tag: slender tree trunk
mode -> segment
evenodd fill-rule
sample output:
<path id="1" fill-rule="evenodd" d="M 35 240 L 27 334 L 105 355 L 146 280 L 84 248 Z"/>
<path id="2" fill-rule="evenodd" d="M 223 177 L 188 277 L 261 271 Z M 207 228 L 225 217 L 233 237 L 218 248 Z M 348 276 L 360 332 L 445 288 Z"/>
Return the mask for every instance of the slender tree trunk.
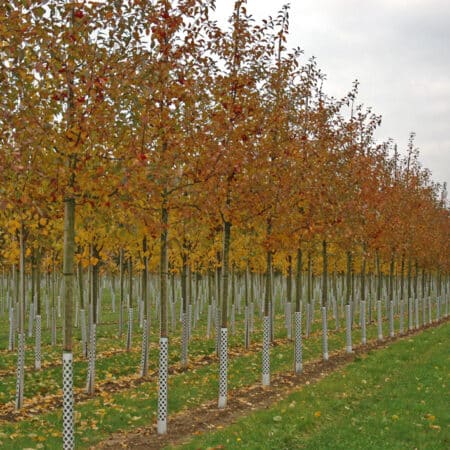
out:
<path id="1" fill-rule="evenodd" d="M 296 292 L 295 311 L 297 312 L 301 312 L 301 307 L 302 287 L 303 289 L 302 282 L 302 250 L 299 248 L 297 251 L 297 261 L 296 282 Z"/>
<path id="2" fill-rule="evenodd" d="M 366 335 L 366 276 L 366 246 L 364 243 L 363 248 L 362 258 L 361 277 L 361 295 L 360 314 L 361 336 L 361 342 L 364 346 L 367 340 Z"/>
<path id="3" fill-rule="evenodd" d="M 147 283 L 148 279 L 148 267 L 147 244 L 147 240 L 145 235 L 142 242 L 143 258 L 143 264 L 144 266 L 142 270 L 142 295 L 144 311 L 143 334 L 142 343 L 141 366 L 141 376 L 143 377 L 147 376 L 148 372 L 149 352 L 149 347 L 150 315 L 150 309 Z"/>
<path id="4" fill-rule="evenodd" d="M 235 322 L 236 294 L 236 284 L 235 286 L 236 280 L 235 269 L 234 264 L 231 269 L 231 322 L 231 332 L 234 336 L 235 330 Z"/>
<path id="5" fill-rule="evenodd" d="M 87 378 L 86 387 L 86 392 L 90 395 L 94 395 L 95 385 L 96 353 L 96 336 L 98 317 L 98 313 L 97 306 L 98 308 L 99 285 L 99 258 L 100 258 L 98 250 L 94 243 L 91 247 L 91 256 L 96 260 L 95 264 L 91 266 L 91 311 L 90 336 L 89 349 L 89 357 Z"/>
<path id="6" fill-rule="evenodd" d="M 294 357 L 294 369 L 295 373 L 300 373 L 302 370 L 302 316 L 301 307 L 302 285 L 302 250 L 298 247 L 297 254 L 296 286 L 295 313 L 295 317 L 294 321 L 295 325 L 295 334 Z"/>
<path id="7" fill-rule="evenodd" d="M 286 284 L 287 284 L 286 301 L 285 310 L 286 320 L 287 338 L 290 339 L 292 338 L 292 325 L 291 321 L 292 315 L 292 257 L 289 253 L 288 258 L 288 270 Z"/>
<path id="8" fill-rule="evenodd" d="M 327 244 L 326 240 L 323 240 L 322 245 L 322 253 L 323 267 L 322 278 L 323 282 L 322 289 L 322 315 L 323 349 L 323 358 L 326 362 L 329 358 L 328 351 L 328 346 L 327 323 L 327 316 L 328 294 L 328 261 Z"/>
<path id="9" fill-rule="evenodd" d="M 63 353 L 63 449 L 68 450 L 74 448 L 74 429 L 73 368 L 72 339 L 73 331 L 72 327 L 73 321 L 74 272 L 75 238 L 75 200 L 73 197 L 65 198 L 64 223 L 63 271 L 64 281 L 64 330 Z"/>
<path id="10" fill-rule="evenodd" d="M 347 353 L 352 353 L 352 307 L 354 307 L 354 302 L 351 303 L 352 289 L 352 285 L 353 259 L 351 251 L 347 251 L 347 259 L 346 298 L 345 315 L 346 313 L 346 349 Z"/>
<path id="11" fill-rule="evenodd" d="M 347 251 L 347 260 L 346 281 L 346 305 L 350 305 L 351 295 L 351 281 L 352 283 L 351 277 L 353 264 L 351 251 Z"/>
<path id="12" fill-rule="evenodd" d="M 382 276 L 381 263 L 378 248 L 376 254 L 377 278 L 378 278 L 377 283 L 377 320 L 378 336 L 378 340 L 383 340 L 382 321 L 382 303 L 381 299 L 382 295 Z"/>
<path id="13" fill-rule="evenodd" d="M 208 340 L 211 336 L 211 332 L 213 320 L 212 313 L 213 315 L 213 288 L 214 276 L 213 271 L 209 269 L 207 273 L 207 285 L 208 299 L 207 322 L 207 331 L 206 336 Z"/>
<path id="14" fill-rule="evenodd" d="M 249 262 L 247 258 L 246 269 L 244 275 L 244 291 L 245 313 L 245 348 L 248 349 L 250 345 L 250 320 L 249 297 Z"/>
<path id="15" fill-rule="evenodd" d="M 389 310 L 389 331 L 390 337 L 394 337 L 394 281 L 395 259 L 395 254 L 392 250 L 391 257 L 389 275 L 388 305 L 389 307 L 388 312 Z"/>
<path id="16" fill-rule="evenodd" d="M 188 262 L 187 251 L 183 246 L 182 261 L 181 283 L 182 305 L 182 320 L 181 359 L 181 363 L 185 368 L 188 363 L 188 300 L 188 288 L 187 284 L 188 280 Z"/>
<path id="17" fill-rule="evenodd" d="M 412 263 L 410 258 L 408 259 L 407 276 L 407 281 L 408 303 L 408 329 L 412 331 L 413 325 L 413 309 L 412 288 Z"/>
<path id="18" fill-rule="evenodd" d="M 120 295 L 120 299 L 119 322 L 119 336 L 122 336 L 123 330 L 123 318 L 124 296 L 124 251 L 122 247 L 119 252 L 119 273 Z"/>
<path id="19" fill-rule="evenodd" d="M 307 274 L 307 293 L 306 316 L 306 337 L 309 337 L 312 327 L 312 318 L 313 314 L 312 307 L 312 293 L 313 285 L 312 260 L 312 256 L 310 251 L 308 251 Z"/>
<path id="20" fill-rule="evenodd" d="M 35 312 L 36 305 L 35 304 L 35 298 L 36 276 L 36 255 L 33 249 L 31 256 L 31 287 L 29 307 L 29 322 L 28 337 L 32 338 L 33 332 L 33 324 Z"/>
<path id="21" fill-rule="evenodd" d="M 35 369 L 38 370 L 41 368 L 41 332 L 42 328 L 41 313 L 41 271 L 40 273 L 41 255 L 39 247 L 36 252 L 36 266 L 35 270 L 36 290 L 36 318 L 35 347 Z"/>
<path id="22" fill-rule="evenodd" d="M 265 289 L 264 306 L 263 329 L 262 367 L 262 383 L 264 387 L 270 385 L 270 331 L 272 303 L 272 253 L 270 249 L 266 253 L 266 266 Z M 266 235 L 269 241 L 271 234 L 271 224 L 269 219 L 267 222 Z"/>
<path id="23" fill-rule="evenodd" d="M 327 243 L 325 239 L 322 243 L 322 248 L 323 270 L 323 275 L 322 298 L 322 307 L 327 307 L 328 305 L 328 262 Z"/>
<path id="24" fill-rule="evenodd" d="M 25 320 L 26 298 L 25 271 L 25 253 L 26 249 L 25 236 L 25 229 L 22 221 L 19 233 L 19 244 L 20 250 L 19 271 L 19 292 L 18 311 L 19 315 L 18 332 L 18 348 L 17 371 L 16 394 L 16 398 L 15 407 L 16 411 L 21 409 L 23 405 L 24 389 L 25 352 L 25 333 L 24 324 Z"/>
<path id="25" fill-rule="evenodd" d="M 129 283 L 128 290 L 129 294 L 128 301 L 128 321 L 127 338 L 126 349 L 128 352 L 131 351 L 132 344 L 133 328 L 133 313 L 134 315 L 133 306 L 133 266 L 131 254 L 128 260 L 128 275 Z"/>
<path id="26" fill-rule="evenodd" d="M 169 349 L 168 334 L 168 245 L 168 231 L 169 223 L 168 198 L 167 190 L 165 187 L 162 193 L 161 220 L 160 249 L 160 344 L 159 367 L 158 413 L 157 416 L 157 430 L 158 434 L 167 434 L 168 395 L 168 353 Z"/>
<path id="27" fill-rule="evenodd" d="M 228 330 L 227 326 L 228 294 L 229 259 L 231 236 L 231 222 L 224 220 L 223 237 L 222 273 L 221 318 L 221 325 L 219 347 L 219 393 L 218 408 L 225 408 L 227 403 L 228 350 Z"/>

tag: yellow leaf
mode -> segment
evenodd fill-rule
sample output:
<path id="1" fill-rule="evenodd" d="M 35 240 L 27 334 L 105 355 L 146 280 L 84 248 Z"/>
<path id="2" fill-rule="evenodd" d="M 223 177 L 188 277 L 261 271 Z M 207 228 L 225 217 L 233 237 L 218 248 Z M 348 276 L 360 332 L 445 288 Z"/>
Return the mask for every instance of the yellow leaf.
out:
<path id="1" fill-rule="evenodd" d="M 314 414 L 314 416 L 318 418 L 319 417 L 321 416 L 321 412 L 320 411 L 316 411 Z"/>

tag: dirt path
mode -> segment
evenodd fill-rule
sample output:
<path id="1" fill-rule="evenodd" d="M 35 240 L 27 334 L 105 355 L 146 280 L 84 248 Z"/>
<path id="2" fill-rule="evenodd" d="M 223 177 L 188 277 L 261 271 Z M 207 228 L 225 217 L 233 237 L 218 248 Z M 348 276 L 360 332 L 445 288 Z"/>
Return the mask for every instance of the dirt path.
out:
<path id="1" fill-rule="evenodd" d="M 302 373 L 298 375 L 292 373 L 273 375 L 271 382 L 271 386 L 264 388 L 261 384 L 257 384 L 229 392 L 227 408 L 223 410 L 217 409 L 217 400 L 207 402 L 196 408 L 171 415 L 168 422 L 168 433 L 162 437 L 157 435 L 155 425 L 137 429 L 130 432 L 115 433 L 108 439 L 92 448 L 115 449 L 129 448 L 136 450 L 143 450 L 160 449 L 169 444 L 180 444 L 192 435 L 213 430 L 219 426 L 225 426 L 254 410 L 266 408 L 275 402 L 285 397 L 291 392 L 303 386 L 316 382 L 330 373 L 340 369 L 357 358 L 373 350 L 387 347 L 393 342 L 419 334 L 426 330 L 450 321 L 449 317 L 417 329 L 409 331 L 400 336 L 386 338 L 382 341 L 369 341 L 366 346 L 356 345 L 352 354 L 347 354 L 344 349 L 331 354 L 328 361 L 318 360 L 310 362 L 305 365 Z"/>

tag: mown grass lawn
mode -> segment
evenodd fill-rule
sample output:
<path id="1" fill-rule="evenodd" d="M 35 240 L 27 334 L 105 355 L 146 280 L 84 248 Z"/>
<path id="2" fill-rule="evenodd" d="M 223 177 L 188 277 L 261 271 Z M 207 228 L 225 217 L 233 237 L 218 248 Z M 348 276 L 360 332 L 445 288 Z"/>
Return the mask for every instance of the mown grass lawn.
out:
<path id="1" fill-rule="evenodd" d="M 233 425 L 207 435 L 198 436 L 182 447 L 188 449 L 207 449 L 211 447 L 231 449 L 338 449 L 450 449 L 450 439 L 450 324 L 446 323 L 437 328 L 425 331 L 416 336 L 399 341 L 385 349 L 372 352 L 317 383 L 305 387 L 267 410 L 254 412 Z"/>

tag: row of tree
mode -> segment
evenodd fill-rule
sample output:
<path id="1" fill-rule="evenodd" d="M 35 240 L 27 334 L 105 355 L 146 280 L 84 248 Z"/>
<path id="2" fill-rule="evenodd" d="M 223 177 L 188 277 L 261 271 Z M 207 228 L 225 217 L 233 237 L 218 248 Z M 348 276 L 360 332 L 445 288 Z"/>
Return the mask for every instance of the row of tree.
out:
<path id="1" fill-rule="evenodd" d="M 362 272 L 368 256 L 387 261 L 401 260 L 439 274 L 449 272 L 449 219 L 444 187 L 433 183 L 427 170 L 421 168 L 412 134 L 405 158 L 400 157 L 393 142 L 376 144 L 373 134 L 381 119 L 357 101 L 357 82 L 343 99 L 330 98 L 322 89 L 324 77 L 314 60 L 304 61 L 300 49 L 286 49 L 289 20 L 288 7 L 276 16 L 256 24 L 246 10 L 245 1 L 236 0 L 228 29 L 223 30 L 208 16 L 215 3 L 211 0 L 82 2 L 51 0 L 45 3 L 13 0 L 2 6 L 0 26 L 0 82 L 2 91 L 0 114 L 0 165 L 3 177 L 0 189 L 1 252 L 3 265 L 20 265 L 20 309 L 19 344 L 23 331 L 26 258 L 47 262 L 46 267 L 62 267 L 64 279 L 65 329 L 65 361 L 71 362 L 75 256 L 85 267 L 107 261 L 113 268 L 119 257 L 139 259 L 142 269 L 160 270 L 161 386 L 167 385 L 168 307 L 168 264 L 175 270 L 189 264 L 198 272 L 221 266 L 221 368 L 220 407 L 226 404 L 226 352 L 230 266 L 272 273 L 273 254 L 283 254 L 287 271 L 295 254 L 320 252 L 324 276 L 328 271 L 329 245 L 347 255 L 360 254 Z M 167 391 L 164 387 L 159 403 L 158 432 L 166 431 Z M 265 321 L 270 316 L 270 289 L 266 288 Z M 69 387 L 65 393 L 67 406 L 72 403 Z"/>

